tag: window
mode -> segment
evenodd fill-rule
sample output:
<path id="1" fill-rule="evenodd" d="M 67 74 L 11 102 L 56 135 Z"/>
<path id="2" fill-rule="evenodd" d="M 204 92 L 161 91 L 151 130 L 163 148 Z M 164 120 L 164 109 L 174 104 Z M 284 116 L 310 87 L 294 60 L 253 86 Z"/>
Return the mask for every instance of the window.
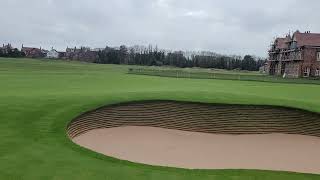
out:
<path id="1" fill-rule="evenodd" d="M 309 67 L 305 67 L 304 70 L 303 76 L 305 77 L 309 77 L 310 73 L 310 68 Z"/>
<path id="2" fill-rule="evenodd" d="M 317 61 L 320 61 L 320 52 L 317 52 Z"/>
<path id="3" fill-rule="evenodd" d="M 317 67 L 315 74 L 315 76 L 319 77 L 320 75 L 320 69 L 318 68 Z"/>

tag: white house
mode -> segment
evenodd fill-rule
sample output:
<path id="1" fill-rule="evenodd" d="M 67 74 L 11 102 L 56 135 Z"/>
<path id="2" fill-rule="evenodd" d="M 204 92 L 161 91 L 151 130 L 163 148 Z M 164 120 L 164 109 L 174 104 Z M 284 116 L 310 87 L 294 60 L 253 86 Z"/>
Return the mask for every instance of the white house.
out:
<path id="1" fill-rule="evenodd" d="M 46 58 L 59 58 L 59 52 L 52 48 L 48 53 L 47 51 L 47 55 Z"/>

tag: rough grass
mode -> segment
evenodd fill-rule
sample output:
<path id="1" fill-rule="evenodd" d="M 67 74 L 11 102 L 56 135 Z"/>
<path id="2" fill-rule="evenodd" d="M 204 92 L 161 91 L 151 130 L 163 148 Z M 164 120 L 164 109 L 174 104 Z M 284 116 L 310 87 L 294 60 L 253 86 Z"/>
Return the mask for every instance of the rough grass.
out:
<path id="1" fill-rule="evenodd" d="M 320 85 L 289 84 L 254 82 L 245 81 L 182 79 L 166 78 L 147 76 L 130 75 L 126 73 L 129 66 L 88 64 L 75 62 L 45 61 L 26 59 L 8 59 L 0 58 L 0 179 L 109 179 L 113 180 L 124 179 L 136 180 L 149 179 L 159 180 L 182 179 L 188 179 L 201 180 L 205 179 L 242 180 L 264 180 L 268 179 L 277 180 L 320 179 L 318 175 L 252 170 L 187 170 L 171 168 L 155 167 L 122 161 L 107 157 L 84 149 L 73 143 L 67 138 L 65 129 L 68 122 L 82 112 L 107 104 L 134 100 L 157 99 L 246 104 L 261 104 L 280 105 L 294 107 L 320 112 Z"/>
<path id="2" fill-rule="evenodd" d="M 196 67 L 188 68 L 190 67 L 182 68 L 170 66 L 140 66 L 139 68 L 145 69 L 148 70 L 156 70 L 175 71 L 180 71 L 194 73 L 212 73 L 223 74 L 248 75 L 264 75 L 258 71 L 251 71 L 234 69 L 234 70 L 219 69 L 211 68 L 202 68 Z"/>
<path id="3" fill-rule="evenodd" d="M 320 77 L 300 78 L 284 78 L 280 76 L 272 76 L 264 74 L 258 74 L 255 72 L 246 72 L 246 73 L 239 71 L 228 71 L 227 70 L 221 71 L 211 70 L 213 71 L 187 70 L 182 68 L 178 69 L 179 68 L 173 69 L 173 70 L 161 67 L 154 68 L 150 67 L 146 68 L 129 68 L 128 72 L 129 74 L 144 75 L 155 76 L 166 77 L 179 78 L 202 79 L 213 79 L 228 80 L 251 81 L 269 82 L 278 83 L 312 84 L 316 84 L 320 85 Z"/>

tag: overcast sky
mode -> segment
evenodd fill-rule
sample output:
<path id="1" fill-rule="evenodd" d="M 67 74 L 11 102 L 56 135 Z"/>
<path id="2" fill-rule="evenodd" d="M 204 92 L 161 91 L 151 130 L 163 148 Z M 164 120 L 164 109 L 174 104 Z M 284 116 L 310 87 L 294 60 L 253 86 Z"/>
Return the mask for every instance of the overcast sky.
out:
<path id="1" fill-rule="evenodd" d="M 219 53 L 244 55 L 245 54 L 252 54 L 260 56 L 266 56 L 268 47 L 273 38 L 298 29 L 302 31 L 320 32 L 320 14 L 318 10 L 320 6 L 320 0 L 270 0 L 266 1 L 248 0 L 0 0 L 1 23 L 0 28 L 0 43 L 10 43 L 20 47 L 22 42 L 25 46 L 41 46 L 48 49 L 52 46 L 60 50 L 70 47 L 84 45 L 93 47 L 118 46 L 122 44 L 129 45 L 143 45 L 152 44 L 164 49 L 185 50 L 209 50 Z"/>

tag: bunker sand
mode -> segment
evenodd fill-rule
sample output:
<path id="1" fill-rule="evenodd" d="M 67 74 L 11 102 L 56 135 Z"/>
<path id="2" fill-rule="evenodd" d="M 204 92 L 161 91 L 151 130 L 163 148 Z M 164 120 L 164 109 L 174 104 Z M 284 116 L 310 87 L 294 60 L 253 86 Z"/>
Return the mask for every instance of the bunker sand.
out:
<path id="1" fill-rule="evenodd" d="M 277 134 L 241 135 L 226 135 L 184 131 L 152 127 L 128 126 L 121 127 L 94 129 L 82 134 L 71 139 L 76 143 L 84 147 L 106 155 L 120 159 L 152 165 L 175 167 L 194 169 L 250 169 L 273 170 L 320 174 L 320 138 L 316 137 L 300 135 Z"/>

